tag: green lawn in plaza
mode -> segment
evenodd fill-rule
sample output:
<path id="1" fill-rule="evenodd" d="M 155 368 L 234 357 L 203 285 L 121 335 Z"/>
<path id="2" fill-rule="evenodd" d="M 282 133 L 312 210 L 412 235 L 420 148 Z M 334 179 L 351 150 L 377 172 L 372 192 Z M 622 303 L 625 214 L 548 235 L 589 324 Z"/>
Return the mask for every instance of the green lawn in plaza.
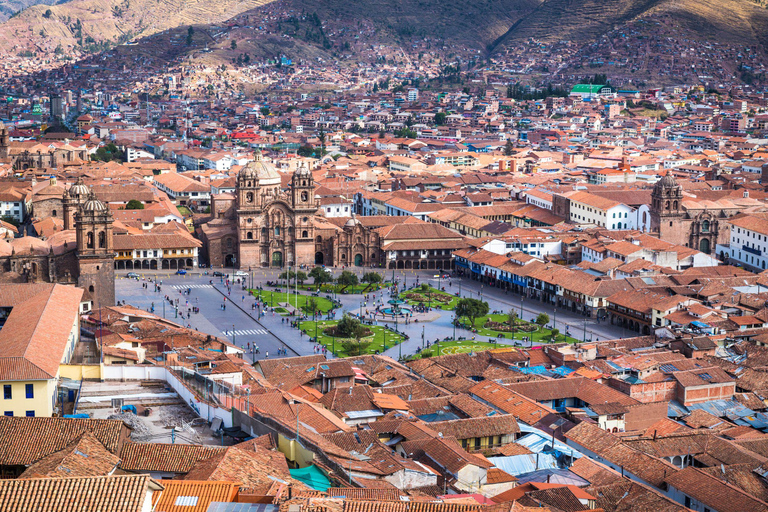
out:
<path id="1" fill-rule="evenodd" d="M 298 308 L 304 311 L 308 314 L 312 314 L 312 311 L 308 311 L 306 307 L 307 302 L 313 297 L 317 303 L 317 307 L 322 313 L 326 313 L 333 308 L 333 304 L 329 299 L 322 297 L 316 297 L 300 294 L 296 295 L 295 293 L 288 294 L 287 292 L 276 292 L 268 290 L 250 290 L 254 295 L 259 297 L 271 306 L 273 303 L 276 307 L 280 303 L 288 303 L 296 308 L 298 302 Z"/>
<path id="2" fill-rule="evenodd" d="M 373 284 L 367 283 L 358 283 L 357 285 L 347 286 L 329 283 L 321 286 L 319 292 L 327 294 L 340 294 L 345 295 L 360 294 L 364 294 L 376 291 L 391 286 L 391 283 L 388 282 L 384 283 L 377 283 Z M 317 285 L 311 284 L 300 284 L 297 288 L 301 291 L 317 292 Z M 283 280 L 283 284 L 277 287 L 286 288 Z M 295 283 L 291 288 L 295 288 Z"/>
<path id="3" fill-rule="evenodd" d="M 517 325 L 534 326 L 536 330 L 529 332 L 519 329 L 512 332 L 499 331 L 484 327 L 488 320 L 505 324 L 508 320 L 508 314 L 490 314 L 475 319 L 473 326 L 478 332 L 471 335 L 479 336 L 484 336 L 496 338 L 501 334 L 504 338 L 521 340 L 524 336 L 535 343 L 552 343 L 552 333 L 550 329 L 542 328 L 535 324 L 528 322 L 517 320 Z M 563 342 L 574 343 L 580 341 L 572 337 L 568 336 L 561 332 L 557 337 L 556 342 Z M 466 324 L 470 321 L 465 317 L 460 320 Z M 462 330 L 463 334 L 468 331 Z"/>
<path id="4" fill-rule="evenodd" d="M 327 335 L 323 332 L 325 328 L 338 324 L 337 320 L 323 321 L 318 320 L 317 323 L 317 331 L 318 343 L 326 347 L 329 351 L 333 351 L 337 357 L 346 357 L 352 355 L 356 355 L 373 354 L 377 352 L 382 353 L 386 350 L 399 343 L 403 340 L 402 336 L 389 330 L 382 326 L 374 326 L 366 325 L 365 327 L 371 329 L 373 336 L 373 340 L 369 346 L 360 354 L 348 354 L 345 350 L 340 340 Z M 300 328 L 309 338 L 314 338 L 315 334 L 315 321 L 310 320 L 300 322 Z M 385 340 L 386 335 L 386 349 L 384 344 Z"/>
<path id="5" fill-rule="evenodd" d="M 438 344 L 433 344 L 429 347 L 421 350 L 421 352 L 415 355 L 414 358 L 425 357 L 432 357 L 440 355 L 445 355 L 463 353 L 476 352 L 494 349 L 507 348 L 513 346 L 500 343 L 483 342 L 472 340 L 452 340 L 450 341 L 441 342 Z"/>
<path id="6" fill-rule="evenodd" d="M 425 290 L 421 287 L 410 289 L 400 293 L 399 298 L 406 301 L 409 305 L 422 305 L 445 310 L 453 310 L 460 299 L 456 296 L 446 292 L 440 291 L 435 288 L 430 286 Z"/>

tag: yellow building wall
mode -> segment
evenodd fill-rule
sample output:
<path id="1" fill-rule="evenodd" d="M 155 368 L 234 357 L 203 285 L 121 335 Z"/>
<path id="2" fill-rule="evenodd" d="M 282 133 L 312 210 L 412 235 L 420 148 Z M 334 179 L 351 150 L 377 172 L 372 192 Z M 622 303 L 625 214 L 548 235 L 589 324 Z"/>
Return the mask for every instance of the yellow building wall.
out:
<path id="1" fill-rule="evenodd" d="M 103 364 L 84 365 L 62 364 L 59 368 L 60 377 L 75 380 L 103 380 Z"/>
<path id="2" fill-rule="evenodd" d="M 304 448 L 298 443 L 295 440 L 286 438 L 282 435 L 278 435 L 278 451 L 284 454 L 288 461 L 293 462 L 299 467 L 302 468 L 306 467 L 312 462 L 314 455 L 312 452 Z"/>
<path id="3" fill-rule="evenodd" d="M 50 417 L 53 413 L 53 409 L 56 398 L 56 381 L 52 378 L 51 380 L 29 381 L 8 381 L 0 382 L 0 414 L 8 416 L 10 412 L 14 416 L 26 416 L 27 411 L 33 411 L 35 417 Z M 26 384 L 33 384 L 34 397 L 30 399 L 26 398 Z M 5 386 L 11 385 L 11 399 L 5 399 Z"/>

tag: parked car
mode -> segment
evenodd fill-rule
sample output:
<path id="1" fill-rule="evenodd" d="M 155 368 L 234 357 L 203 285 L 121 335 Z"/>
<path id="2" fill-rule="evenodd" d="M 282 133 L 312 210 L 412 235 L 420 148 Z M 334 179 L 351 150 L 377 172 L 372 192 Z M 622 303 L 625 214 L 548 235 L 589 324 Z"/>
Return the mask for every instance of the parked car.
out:
<path id="1" fill-rule="evenodd" d="M 218 277 L 225 277 L 226 275 L 227 274 L 221 271 L 214 271 L 213 274 L 213 276 Z"/>
<path id="2" fill-rule="evenodd" d="M 239 270 L 234 272 L 234 276 L 241 277 L 245 277 L 249 276 L 249 273 L 241 270 Z"/>
<path id="3" fill-rule="evenodd" d="M 180 269 L 178 270 L 177 270 L 176 274 L 180 275 L 184 275 L 188 272 L 184 269 Z"/>
<path id="4" fill-rule="evenodd" d="M 127 273 L 126 277 L 131 278 L 137 279 L 140 277 L 138 273 L 134 272 L 131 272 Z"/>

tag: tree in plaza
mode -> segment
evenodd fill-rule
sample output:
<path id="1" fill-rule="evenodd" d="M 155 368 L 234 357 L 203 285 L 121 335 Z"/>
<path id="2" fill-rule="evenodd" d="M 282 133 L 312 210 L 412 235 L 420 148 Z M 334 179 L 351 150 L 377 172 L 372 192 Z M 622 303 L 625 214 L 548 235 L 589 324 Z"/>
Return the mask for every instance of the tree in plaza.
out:
<path id="1" fill-rule="evenodd" d="M 278 276 L 282 279 L 291 280 L 297 280 L 301 284 L 303 284 L 305 280 L 306 282 L 307 276 L 306 272 L 300 271 L 288 270 L 282 273 Z"/>
<path id="2" fill-rule="evenodd" d="M 357 275 L 350 271 L 344 270 L 337 279 L 338 284 L 346 287 L 353 286 L 358 284 L 358 279 Z"/>
<path id="3" fill-rule="evenodd" d="M 304 308 L 305 312 L 309 314 L 314 314 L 319 311 L 318 310 L 318 302 L 315 297 L 309 297 L 306 302 Z"/>
<path id="4" fill-rule="evenodd" d="M 557 338 L 559 335 L 560 334 L 559 329 L 555 328 L 553 328 L 551 332 L 552 338 L 553 340 L 557 341 Z"/>
<path id="5" fill-rule="evenodd" d="M 545 326 L 549 321 L 549 316 L 545 313 L 540 313 L 535 320 L 535 323 L 541 327 Z"/>
<path id="6" fill-rule="evenodd" d="M 314 279 L 314 283 L 319 286 L 323 284 L 333 282 L 333 277 L 331 273 L 325 269 L 321 267 L 315 267 L 309 272 L 309 277 L 312 277 Z"/>
<path id="7" fill-rule="evenodd" d="M 144 209 L 144 204 L 140 201 L 136 199 L 133 199 L 129 200 L 125 207 L 125 209 Z"/>
<path id="8" fill-rule="evenodd" d="M 517 313 L 514 309 L 510 309 L 508 313 L 508 317 L 507 322 L 510 327 L 514 327 L 517 319 Z"/>
<path id="9" fill-rule="evenodd" d="M 383 279 L 379 273 L 375 272 L 369 272 L 364 274 L 361 280 L 363 282 L 372 284 L 381 283 Z"/>
<path id="10" fill-rule="evenodd" d="M 337 336 L 344 338 L 353 338 L 358 341 L 365 335 L 368 330 L 369 329 L 362 325 L 359 319 L 345 313 L 342 318 L 338 323 L 335 330 Z"/>
<path id="11" fill-rule="evenodd" d="M 469 298 L 465 298 L 458 301 L 455 311 L 457 318 L 466 317 L 470 319 L 470 324 L 474 327 L 475 320 L 480 317 L 487 315 L 489 311 L 489 307 L 488 303 L 477 299 Z"/>
<path id="12" fill-rule="evenodd" d="M 423 292 L 427 292 L 429 289 L 429 285 L 426 283 L 422 283 L 421 285 L 421 289 Z"/>

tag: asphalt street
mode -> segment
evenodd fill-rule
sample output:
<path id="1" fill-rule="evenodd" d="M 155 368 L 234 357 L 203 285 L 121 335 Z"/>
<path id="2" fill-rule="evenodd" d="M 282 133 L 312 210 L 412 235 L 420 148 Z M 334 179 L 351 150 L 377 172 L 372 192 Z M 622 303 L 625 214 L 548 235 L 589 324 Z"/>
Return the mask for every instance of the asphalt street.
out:
<path id="1" fill-rule="evenodd" d="M 146 310 L 154 303 L 155 313 L 180 324 L 227 339 L 248 352 L 248 360 L 277 356 L 278 348 L 285 348 L 288 356 L 313 354 L 313 344 L 279 315 L 268 311 L 257 317 L 261 311 L 252 309 L 255 300 L 242 290 L 242 284 L 235 284 L 228 290 L 225 278 L 205 275 L 206 270 L 212 274 L 212 269 L 199 269 L 184 275 L 176 275 L 167 271 L 141 272 L 139 280 L 125 278 L 127 272 L 119 272 L 116 281 L 116 299 Z M 434 271 L 416 270 L 396 270 L 393 275 L 408 287 L 425 282 L 453 293 L 460 292 L 461 296 L 479 298 L 488 302 L 491 310 L 508 311 L 513 308 L 520 316 L 522 297 L 466 279 L 453 278 L 449 280 L 438 278 Z M 547 313 L 561 333 L 567 332 L 577 339 L 598 340 L 633 336 L 630 332 L 615 326 L 563 310 L 554 311 L 552 306 L 527 298 L 523 303 L 522 318 L 531 321 L 541 312 Z M 452 311 L 440 311 L 440 318 L 428 323 L 399 324 L 398 329 L 409 336 L 409 340 L 388 350 L 386 354 L 395 358 L 412 354 L 426 341 L 433 342 L 437 339 L 453 338 Z M 265 285 L 267 280 L 275 280 L 282 271 L 274 269 L 260 269 L 250 272 L 245 279 L 249 286 Z M 338 319 L 345 312 L 358 313 L 365 299 L 360 295 L 338 295 L 343 305 L 335 314 Z M 152 277 L 162 282 L 161 291 L 156 293 L 151 283 L 146 289 L 142 287 L 143 279 Z M 183 318 L 176 316 L 175 309 L 164 299 L 165 295 L 178 300 Z M 457 329 L 456 336 L 473 337 L 469 331 Z M 372 269 L 352 268 L 359 276 Z M 201 310 L 188 316 L 187 311 L 195 305 Z M 389 280 L 394 272 L 377 270 Z M 477 341 L 490 341 L 487 337 L 477 336 Z M 260 354 L 253 354 L 254 343 L 259 348 Z M 342 269 L 328 269 L 338 276 Z M 223 269 L 232 280 L 231 269 Z M 190 288 L 190 295 L 182 293 Z"/>

